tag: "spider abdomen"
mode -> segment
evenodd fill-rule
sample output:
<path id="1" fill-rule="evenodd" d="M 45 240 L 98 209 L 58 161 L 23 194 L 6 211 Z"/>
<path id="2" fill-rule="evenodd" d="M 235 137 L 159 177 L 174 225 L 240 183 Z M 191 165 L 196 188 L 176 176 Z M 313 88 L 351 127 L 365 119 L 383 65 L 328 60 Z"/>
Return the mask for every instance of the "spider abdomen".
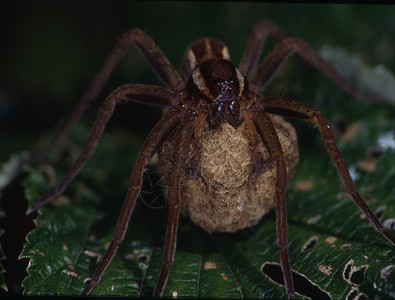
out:
<path id="1" fill-rule="evenodd" d="M 200 167 L 197 177 L 193 180 L 186 176 L 181 181 L 180 195 L 182 206 L 182 213 L 189 216 L 191 220 L 210 233 L 214 231 L 233 232 L 254 225 L 260 220 L 262 216 L 272 209 L 275 203 L 275 193 L 276 171 L 275 163 L 270 158 L 265 146 L 261 143 L 256 150 L 260 152 L 265 162 L 264 170 L 258 175 L 254 174 L 254 165 L 245 131 L 246 127 L 243 121 L 237 128 L 224 121 L 219 127 L 213 130 L 207 125 L 203 131 Z M 298 154 L 295 129 L 280 117 L 276 116 L 272 120 L 278 134 L 285 158 L 288 174 L 291 173 L 298 160 Z M 165 182 L 167 182 L 167 176 L 175 150 L 172 142 L 164 144 L 160 152 L 160 163 Z M 185 155 L 190 158 L 192 153 Z M 178 149 L 186 149 L 182 147 Z"/>

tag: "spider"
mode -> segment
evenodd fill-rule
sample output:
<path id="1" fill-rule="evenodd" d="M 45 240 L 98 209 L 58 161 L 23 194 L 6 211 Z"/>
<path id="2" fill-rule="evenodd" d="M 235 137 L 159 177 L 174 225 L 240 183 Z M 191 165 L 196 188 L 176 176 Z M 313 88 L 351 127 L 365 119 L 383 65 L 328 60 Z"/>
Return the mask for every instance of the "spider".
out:
<path id="1" fill-rule="evenodd" d="M 99 282 L 124 237 L 133 210 L 142 185 L 144 168 L 149 164 L 154 154 L 159 153 L 160 169 L 165 181 L 169 210 L 162 265 L 153 296 L 162 296 L 175 254 L 179 213 L 190 216 L 191 220 L 207 231 L 233 232 L 256 224 L 264 214 L 275 208 L 276 216 L 277 242 L 286 293 L 289 298 L 294 298 L 294 287 L 287 245 L 286 190 L 290 176 L 298 160 L 298 153 L 295 129 L 281 117 L 289 117 L 302 119 L 317 125 L 324 144 L 335 166 L 345 189 L 378 232 L 395 246 L 395 238 L 386 230 L 358 193 L 346 165 L 336 144 L 333 131 L 329 122 L 314 107 L 283 96 L 263 96 L 260 92 L 271 80 L 282 64 L 291 54 L 295 53 L 357 99 L 366 99 L 341 77 L 330 64 L 320 57 L 302 40 L 291 38 L 269 21 L 263 20 L 255 25 L 249 37 L 246 49 L 238 68 L 231 63 L 228 50 L 224 43 L 212 38 L 204 38 L 193 42 L 186 50 L 180 75 L 148 35 L 139 29 L 130 30 L 121 37 L 71 116 L 49 145 L 33 154 L 29 160 L 33 161 L 55 147 L 100 91 L 120 59 L 131 44 L 138 48 L 166 87 L 142 84 L 125 84 L 113 91 L 104 101 L 80 155 L 55 189 L 37 202 L 35 209 L 62 193 L 78 173 L 92 153 L 117 103 L 133 101 L 165 107 L 164 114 L 152 130 L 142 147 L 131 173 L 128 191 L 110 244 L 92 277 L 81 294 L 88 295 Z M 264 41 L 269 35 L 280 41 L 259 64 L 259 59 Z"/>

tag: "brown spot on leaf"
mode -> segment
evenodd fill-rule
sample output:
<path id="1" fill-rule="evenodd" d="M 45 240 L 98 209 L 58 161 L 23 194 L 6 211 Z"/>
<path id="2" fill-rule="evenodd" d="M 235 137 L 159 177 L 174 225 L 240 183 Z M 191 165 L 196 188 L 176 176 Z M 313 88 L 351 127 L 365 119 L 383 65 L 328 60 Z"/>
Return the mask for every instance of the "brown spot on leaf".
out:
<path id="1" fill-rule="evenodd" d="M 359 160 L 357 163 L 357 165 L 359 169 L 368 173 L 374 173 L 377 167 L 377 160 L 375 159 L 366 159 L 364 160 Z"/>
<path id="2" fill-rule="evenodd" d="M 312 217 L 311 217 L 307 220 L 307 224 L 310 225 L 312 225 L 318 222 L 322 217 L 322 215 L 316 215 Z"/>
<path id="3" fill-rule="evenodd" d="M 203 266 L 204 269 L 207 270 L 212 269 L 216 269 L 217 267 L 216 263 L 211 261 L 206 261 Z"/>
<path id="4" fill-rule="evenodd" d="M 302 180 L 295 183 L 292 190 L 295 192 L 301 192 L 308 191 L 312 190 L 315 186 L 316 185 L 315 181 L 311 180 Z"/>
<path id="5" fill-rule="evenodd" d="M 78 275 L 78 274 L 72 271 L 71 271 L 64 269 L 61 273 L 74 277 L 77 277 Z"/>
<path id="6" fill-rule="evenodd" d="M 333 236 L 329 236 L 325 241 L 329 244 L 334 244 L 336 242 L 337 238 Z"/>
<path id="7" fill-rule="evenodd" d="M 87 250 L 84 251 L 85 254 L 90 257 L 95 257 L 98 264 L 98 262 L 99 262 L 101 258 L 101 254 L 99 253 L 97 253 L 87 249 Z"/>
<path id="8" fill-rule="evenodd" d="M 320 271 L 326 275 L 330 275 L 333 271 L 333 267 L 329 265 L 325 265 L 321 264 L 318 267 L 319 271 Z"/>
<path id="9" fill-rule="evenodd" d="M 349 142 L 353 140 L 355 138 L 362 128 L 362 124 L 361 122 L 357 122 L 348 126 L 345 130 L 342 135 L 343 140 L 347 142 Z"/>
<path id="10" fill-rule="evenodd" d="M 59 206 L 70 203 L 70 199 L 66 196 L 65 195 L 61 195 L 59 196 L 58 196 L 52 200 L 51 201 L 52 204 L 56 206 Z"/>

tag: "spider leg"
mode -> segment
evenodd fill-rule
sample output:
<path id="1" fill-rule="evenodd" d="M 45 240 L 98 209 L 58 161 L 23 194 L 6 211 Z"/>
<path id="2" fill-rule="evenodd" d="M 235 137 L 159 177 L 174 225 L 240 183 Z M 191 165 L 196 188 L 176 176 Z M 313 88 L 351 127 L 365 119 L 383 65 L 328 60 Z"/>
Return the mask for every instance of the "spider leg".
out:
<path id="1" fill-rule="evenodd" d="M 117 102 L 123 102 L 135 99 L 138 101 L 162 103 L 160 104 L 169 103 L 172 101 L 171 96 L 174 96 L 174 93 L 164 88 L 155 86 L 128 84 L 120 87 L 112 92 L 107 98 L 101 107 L 99 113 L 89 134 L 85 144 L 79 156 L 72 166 L 61 181 L 54 190 L 36 202 L 34 209 L 35 210 L 46 202 L 62 193 L 68 185 L 75 177 L 79 172 L 87 160 L 91 155 L 104 129 L 106 124 L 112 115 Z M 166 120 L 162 118 L 160 122 L 165 129 Z M 171 116 L 175 119 L 176 113 Z"/>
<path id="2" fill-rule="evenodd" d="M 123 102 L 127 101 L 131 101 L 156 106 L 166 107 L 170 106 L 174 103 L 177 96 L 174 92 L 166 88 L 160 86 L 156 86 L 143 84 L 126 84 L 117 88 L 116 90 L 119 95 L 122 95 L 122 99 L 117 100 Z"/>
<path id="3" fill-rule="evenodd" d="M 268 36 L 272 36 L 277 39 L 280 40 L 286 37 L 286 33 L 276 27 L 273 23 L 268 20 L 260 20 L 253 28 L 249 36 L 244 54 L 240 62 L 238 69 L 247 79 L 251 79 L 251 77 L 258 63 L 259 58 L 260 58 L 263 46 L 265 40 Z"/>
<path id="4" fill-rule="evenodd" d="M 162 297 L 164 290 L 166 286 L 169 274 L 170 268 L 174 260 L 177 238 L 179 216 L 181 208 L 180 200 L 179 195 L 180 179 L 180 175 L 174 175 L 171 179 L 168 196 L 169 200 L 169 208 L 168 221 L 164 246 L 163 260 L 160 272 L 153 296 L 156 297 Z"/>
<path id="5" fill-rule="evenodd" d="M 346 191 L 354 200 L 360 209 L 367 217 L 370 222 L 377 231 L 392 244 L 395 245 L 395 238 L 387 231 L 385 229 L 379 220 L 363 200 L 361 196 L 358 192 L 355 186 L 348 169 L 337 146 L 332 128 L 329 122 L 316 109 L 309 105 L 298 102 L 295 100 L 283 97 L 269 97 L 262 99 L 265 112 L 279 114 L 285 116 L 294 117 L 306 120 L 310 122 L 318 125 L 323 142 L 335 166 Z"/>
<path id="6" fill-rule="evenodd" d="M 373 97 L 365 96 L 360 93 L 354 88 L 336 71 L 332 65 L 322 58 L 305 42 L 301 40 L 293 38 L 285 38 L 267 55 L 260 65 L 250 81 L 250 85 L 259 90 L 261 90 L 268 84 L 279 69 L 284 61 L 291 55 L 296 52 L 300 57 L 323 73 L 327 77 L 335 82 L 339 87 L 343 89 L 355 98 L 362 101 L 378 101 L 377 97 Z"/>
<path id="7" fill-rule="evenodd" d="M 280 252 L 280 259 L 284 282 L 286 288 L 287 294 L 290 299 L 294 299 L 294 286 L 288 252 L 287 216 L 286 207 L 286 190 L 288 183 L 287 171 L 284 159 L 284 156 L 278 136 L 272 123 L 269 116 L 263 112 L 255 112 L 253 115 L 253 120 L 263 142 L 268 150 L 271 157 L 276 163 L 277 176 L 276 181 L 276 218 L 277 242 Z"/>
<path id="8" fill-rule="evenodd" d="M 176 145 L 172 159 L 173 164 L 168 171 L 169 185 L 168 195 L 169 203 L 169 208 L 168 221 L 164 246 L 163 262 L 155 289 L 154 293 L 154 297 L 161 297 L 167 284 L 170 268 L 174 260 L 177 240 L 178 222 L 181 208 L 180 193 L 180 178 L 185 176 L 185 166 L 187 158 L 185 154 L 189 153 L 189 148 L 191 143 L 194 138 L 195 124 L 194 120 L 184 116 L 175 133 L 173 144 Z"/>
<path id="9" fill-rule="evenodd" d="M 117 223 L 110 245 L 92 277 L 82 293 L 82 295 L 88 295 L 98 283 L 106 269 L 110 263 L 119 245 L 123 239 L 138 195 L 140 191 L 143 179 L 143 169 L 150 161 L 152 156 L 157 150 L 164 140 L 175 127 L 179 124 L 180 120 L 179 112 L 175 110 L 170 110 L 163 116 L 153 129 L 143 145 L 132 171 L 130 177 L 129 189 L 120 214 Z"/>
<path id="10" fill-rule="evenodd" d="M 73 125 L 82 115 L 89 105 L 98 95 L 107 81 L 109 77 L 118 63 L 132 43 L 138 48 L 148 62 L 161 80 L 163 81 L 165 85 L 174 90 L 181 85 L 182 79 L 176 70 L 148 35 L 139 29 L 132 29 L 123 34 L 116 43 L 114 47 L 105 61 L 103 66 L 95 76 L 79 102 L 79 104 L 62 126 L 50 143 L 31 153 L 27 160 L 28 164 L 32 163 L 52 149 L 63 139 Z"/>

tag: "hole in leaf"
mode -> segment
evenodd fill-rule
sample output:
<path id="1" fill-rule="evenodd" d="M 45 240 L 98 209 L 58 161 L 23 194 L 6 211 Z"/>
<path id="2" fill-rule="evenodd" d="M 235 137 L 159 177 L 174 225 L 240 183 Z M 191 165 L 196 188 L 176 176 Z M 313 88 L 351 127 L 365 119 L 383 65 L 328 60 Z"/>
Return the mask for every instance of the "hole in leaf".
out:
<path id="1" fill-rule="evenodd" d="M 384 155 L 385 151 L 382 147 L 376 147 L 368 149 L 368 153 L 369 157 L 373 158 L 374 159 L 378 159 L 382 157 Z"/>
<path id="2" fill-rule="evenodd" d="M 389 265 L 380 270 L 380 277 L 385 280 L 386 280 L 390 273 L 395 269 L 395 265 L 391 264 L 393 265 Z"/>
<path id="3" fill-rule="evenodd" d="M 142 263 L 146 263 L 149 262 L 150 258 L 149 254 L 143 253 L 139 254 L 137 257 L 138 261 Z"/>
<path id="4" fill-rule="evenodd" d="M 352 273 L 350 280 L 353 284 L 358 285 L 362 284 L 364 280 L 364 275 L 366 268 L 366 267 L 357 270 L 353 272 Z"/>
<path id="5" fill-rule="evenodd" d="M 353 263 L 353 260 L 350 261 L 346 264 L 344 269 L 343 272 L 343 277 L 346 281 L 349 280 L 350 275 L 349 277 L 349 275 L 351 271 L 351 267 Z"/>
<path id="6" fill-rule="evenodd" d="M 387 206 L 386 205 L 382 205 L 380 206 L 376 209 L 374 213 L 375 213 L 376 217 L 381 221 L 387 208 Z"/>
<path id="7" fill-rule="evenodd" d="M 358 297 L 354 299 L 356 300 L 368 300 L 368 299 L 367 295 L 361 292 L 359 292 L 357 296 Z"/>
<path id="8" fill-rule="evenodd" d="M 357 288 L 353 287 L 352 287 L 350 291 L 346 296 L 345 299 L 348 300 L 366 300 L 368 299 L 367 295 L 359 291 Z"/>
<path id="9" fill-rule="evenodd" d="M 311 281 L 305 276 L 293 270 L 292 269 L 292 274 L 296 293 L 303 295 L 312 299 L 331 299 L 328 293 L 321 289 L 315 284 Z M 281 267 L 278 263 L 274 262 L 266 262 L 262 265 L 261 269 L 264 275 L 268 277 L 271 280 L 279 284 L 284 286 L 283 275 Z"/>
<path id="10" fill-rule="evenodd" d="M 85 285 L 86 283 L 92 280 L 92 278 L 90 277 L 86 277 L 83 282 L 84 282 Z"/>
<path id="11" fill-rule="evenodd" d="M 364 276 L 365 272 L 369 265 L 363 265 L 358 267 L 354 265 L 354 262 L 351 258 L 346 264 L 343 271 L 343 276 L 344 280 L 350 284 L 356 285 L 360 285 L 364 282 L 365 278 Z"/>
<path id="12" fill-rule="evenodd" d="M 351 300 L 356 298 L 358 294 L 358 290 L 354 288 L 347 294 L 347 295 L 345 299 L 347 300 Z"/>
<path id="13" fill-rule="evenodd" d="M 310 251 L 317 245 L 318 241 L 318 236 L 312 236 L 305 242 L 301 249 L 302 252 L 306 252 Z"/>
<path id="14" fill-rule="evenodd" d="M 386 228 L 390 229 L 395 230 L 395 218 L 390 218 L 385 220 L 384 219 L 383 226 Z"/>
<path id="15" fill-rule="evenodd" d="M 347 250 L 351 248 L 352 246 L 352 244 L 350 243 L 345 243 L 347 244 L 343 244 L 340 246 L 341 250 Z"/>

